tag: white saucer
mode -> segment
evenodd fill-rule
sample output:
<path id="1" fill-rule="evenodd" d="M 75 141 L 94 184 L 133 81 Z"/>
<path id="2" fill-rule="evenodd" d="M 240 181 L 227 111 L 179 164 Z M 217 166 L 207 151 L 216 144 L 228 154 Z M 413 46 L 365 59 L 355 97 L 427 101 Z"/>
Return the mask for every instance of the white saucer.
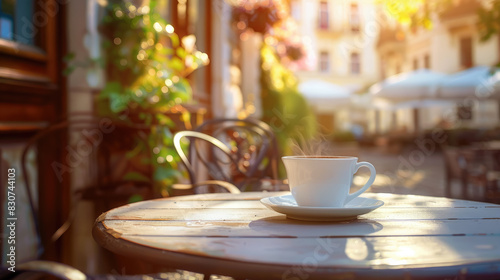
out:
<path id="1" fill-rule="evenodd" d="M 348 203 L 343 207 L 308 207 L 298 206 L 292 195 L 286 195 L 264 198 L 260 200 L 266 207 L 279 213 L 286 214 L 288 218 L 299 220 L 312 221 L 341 221 L 354 219 L 359 215 L 368 213 L 382 206 L 384 202 L 380 200 L 373 199 L 362 197 L 357 197 Z"/>

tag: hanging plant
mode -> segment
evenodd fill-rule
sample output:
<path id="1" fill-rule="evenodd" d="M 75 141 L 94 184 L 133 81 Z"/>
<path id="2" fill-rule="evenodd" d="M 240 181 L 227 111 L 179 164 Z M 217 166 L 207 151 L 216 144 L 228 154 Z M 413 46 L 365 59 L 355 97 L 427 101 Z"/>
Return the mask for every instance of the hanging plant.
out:
<path id="1" fill-rule="evenodd" d="M 245 40 L 247 34 L 254 32 L 263 34 L 268 45 L 274 48 L 276 53 L 282 64 L 288 67 L 292 70 L 307 70 L 315 68 L 315 57 L 312 51 L 310 42 L 308 39 L 298 35 L 299 31 L 296 22 L 289 16 L 287 5 L 284 0 L 243 0 L 239 1 L 233 1 L 232 22 L 241 39 Z"/>
<path id="2" fill-rule="evenodd" d="M 274 48 L 281 64 L 293 71 L 298 70 L 309 70 L 315 68 L 316 61 L 309 38 L 299 35 L 299 32 L 297 24 L 293 19 L 289 17 L 279 22 L 265 37 L 265 41 L 270 47 Z"/>
<path id="3" fill-rule="evenodd" d="M 287 13 L 286 14 L 285 6 L 282 1 L 274 0 L 243 0 L 238 2 L 233 8 L 232 15 L 232 20 L 241 32 L 246 32 L 251 31 L 263 34 L 268 33 L 271 28 L 281 20 L 285 18 Z"/>

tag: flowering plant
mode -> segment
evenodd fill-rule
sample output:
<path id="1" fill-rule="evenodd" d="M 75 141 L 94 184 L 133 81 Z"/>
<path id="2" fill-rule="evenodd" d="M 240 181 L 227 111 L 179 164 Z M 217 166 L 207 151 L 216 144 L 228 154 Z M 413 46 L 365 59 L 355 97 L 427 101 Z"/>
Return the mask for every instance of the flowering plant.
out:
<path id="1" fill-rule="evenodd" d="M 232 15 L 232 20 L 237 23 L 237 28 L 243 32 L 251 31 L 264 34 L 268 32 L 275 24 L 286 17 L 287 13 L 283 1 L 273 0 L 240 0 L 233 3 L 234 5 Z"/>
<path id="2" fill-rule="evenodd" d="M 273 28 L 271 33 L 266 38 L 266 43 L 274 48 L 281 63 L 292 71 L 299 70 L 309 70 L 315 68 L 315 58 L 309 38 L 299 35 L 299 32 L 297 24 L 293 19 L 289 17 L 278 24 Z"/>
<path id="3" fill-rule="evenodd" d="M 233 6 L 232 20 L 241 39 L 246 40 L 248 34 L 254 32 L 263 34 L 265 38 L 265 43 L 274 49 L 281 63 L 291 70 L 306 70 L 314 68 L 315 61 L 311 47 L 310 41 L 298 35 L 299 32 L 296 21 L 290 17 L 287 6 L 283 0 L 242 0 L 238 1 L 233 1 L 234 7 Z"/>

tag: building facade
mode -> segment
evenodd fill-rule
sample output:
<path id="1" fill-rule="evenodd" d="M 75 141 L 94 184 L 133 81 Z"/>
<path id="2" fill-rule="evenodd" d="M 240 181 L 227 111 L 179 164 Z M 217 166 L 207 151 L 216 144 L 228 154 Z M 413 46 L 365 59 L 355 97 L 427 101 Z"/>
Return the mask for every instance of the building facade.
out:
<path id="1" fill-rule="evenodd" d="M 425 68 L 442 74 L 453 74 L 478 66 L 491 67 L 498 64 L 500 60 L 500 38 L 497 34 L 486 40 L 482 40 L 478 24 L 479 20 L 477 11 L 482 3 L 477 0 L 452 1 L 444 10 L 431 15 L 432 28 L 420 27 L 404 27 L 396 22 L 386 10 L 380 9 L 381 28 L 376 44 L 376 52 L 381 65 L 378 75 L 380 80 L 398 74 Z M 478 128 L 489 128 L 498 125 L 498 104 L 489 100 L 483 100 L 475 96 L 475 92 L 471 91 L 467 97 L 473 100 L 467 109 L 472 112 L 470 116 L 462 120 L 459 111 L 464 105 L 465 96 L 458 96 L 454 98 L 447 97 L 446 99 L 456 103 L 450 107 L 407 108 L 390 110 L 371 110 L 368 114 L 370 133 L 377 134 L 405 129 L 409 132 L 416 133 L 434 127 L 442 120 L 444 115 L 452 116 L 461 127 Z"/>
<path id="2" fill-rule="evenodd" d="M 352 93 L 360 92 L 378 80 L 379 64 L 376 48 L 376 43 L 379 31 L 378 12 L 378 5 L 375 1 L 367 0 L 291 0 L 290 5 L 291 14 L 297 22 L 301 33 L 309 42 L 316 59 L 316 67 L 307 71 L 297 71 L 296 74 L 301 82 L 312 80 L 320 80 L 345 87 Z M 366 123 L 366 114 L 354 107 L 346 107 L 342 109 L 334 108 L 329 112 L 317 112 L 317 118 L 325 134 L 337 130 L 348 130 L 355 124 Z"/>
<path id="3" fill-rule="evenodd" d="M 309 38 L 314 53 L 317 59 L 317 67 L 309 71 L 300 71 L 296 73 L 301 81 L 320 78 L 325 81 L 344 86 L 356 91 L 377 80 L 378 66 L 378 60 L 376 55 L 375 46 L 378 35 L 377 9 L 374 1 L 366 0 L 355 1 L 345 0 L 316 0 L 312 1 L 300 0 L 294 0 L 290 3 L 292 15 L 298 23 L 301 34 Z"/>
<path id="4" fill-rule="evenodd" d="M 445 11 L 431 15 L 433 27 L 429 29 L 424 27 L 410 28 L 404 28 L 396 23 L 385 10 L 379 9 L 382 14 L 378 17 L 384 19 L 380 34 L 377 41 L 376 50 L 382 65 L 380 69 L 379 77 L 382 78 L 403 72 L 424 68 L 443 73 L 450 74 L 476 66 L 491 66 L 497 64 L 500 60 L 500 45 L 499 36 L 495 35 L 485 41 L 481 40 L 481 36 L 478 27 L 478 19 L 477 10 L 481 4 L 476 0 L 463 0 L 454 2 Z"/>

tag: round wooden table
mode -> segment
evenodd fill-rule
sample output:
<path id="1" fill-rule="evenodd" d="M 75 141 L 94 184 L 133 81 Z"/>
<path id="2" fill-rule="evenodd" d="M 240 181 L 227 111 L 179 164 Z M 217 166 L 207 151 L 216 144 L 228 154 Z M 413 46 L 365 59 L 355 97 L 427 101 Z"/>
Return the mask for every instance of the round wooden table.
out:
<path id="1" fill-rule="evenodd" d="M 115 253 L 167 266 L 208 274 L 218 274 L 247 279 L 412 279 L 418 278 L 435 279 L 500 279 L 500 205 L 433 197 L 420 196 L 366 193 L 362 196 L 383 200 L 384 206 L 355 220 L 342 222 L 307 222 L 288 219 L 283 215 L 267 209 L 259 201 L 262 197 L 287 194 L 282 192 L 276 193 L 210 194 L 179 197 L 139 202 L 114 209 L 101 215 L 96 221 L 93 231 L 94 238 L 102 246 Z"/>

